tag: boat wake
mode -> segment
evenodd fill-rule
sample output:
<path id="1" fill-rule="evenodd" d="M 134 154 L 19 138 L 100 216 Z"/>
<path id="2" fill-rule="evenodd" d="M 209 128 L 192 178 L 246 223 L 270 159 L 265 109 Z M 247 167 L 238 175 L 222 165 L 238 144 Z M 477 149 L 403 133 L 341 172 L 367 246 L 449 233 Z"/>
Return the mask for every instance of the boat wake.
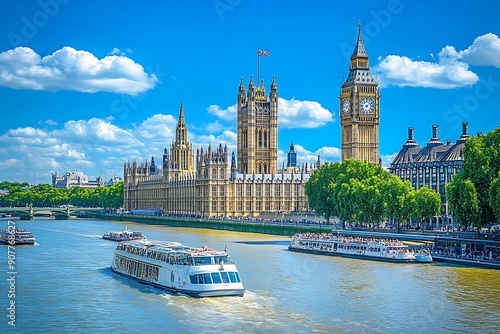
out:
<path id="1" fill-rule="evenodd" d="M 284 323 L 280 320 L 284 317 L 297 320 L 298 315 L 291 313 L 284 313 L 278 310 L 274 297 L 270 297 L 264 290 L 262 293 L 246 290 L 244 296 L 240 297 L 193 298 L 186 296 L 176 296 L 168 294 L 162 294 L 160 297 L 165 299 L 168 306 L 179 309 L 180 313 L 187 314 L 185 323 L 190 326 L 196 326 L 196 328 L 190 328 L 190 331 L 204 331 L 208 328 L 212 328 L 214 332 L 240 332 L 241 328 L 252 328 L 251 332 L 267 331 L 278 332 L 285 332 L 291 330 L 286 322 Z M 215 325 L 213 319 L 217 319 Z M 309 319 L 303 319 L 307 322 Z M 203 312 L 199 313 L 202 308 Z"/>
<path id="2" fill-rule="evenodd" d="M 76 234 L 76 235 L 92 238 L 100 238 L 98 239 L 102 238 L 102 235 L 94 234 Z"/>
<path id="3" fill-rule="evenodd" d="M 250 245 L 284 245 L 288 246 L 290 244 L 290 240 L 272 240 L 268 241 L 235 241 L 235 243 Z"/>

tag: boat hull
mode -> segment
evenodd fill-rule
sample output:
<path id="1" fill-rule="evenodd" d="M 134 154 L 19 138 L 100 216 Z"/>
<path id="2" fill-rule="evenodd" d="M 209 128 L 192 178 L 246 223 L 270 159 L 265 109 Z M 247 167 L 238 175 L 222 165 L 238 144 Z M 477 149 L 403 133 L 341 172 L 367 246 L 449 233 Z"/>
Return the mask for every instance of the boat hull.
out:
<path id="1" fill-rule="evenodd" d="M 193 297 L 201 298 L 208 297 L 221 297 L 238 296 L 240 297 L 244 295 L 244 289 L 235 289 L 215 290 L 199 291 L 184 289 L 173 288 L 160 284 L 154 282 L 146 281 L 142 279 L 133 276 L 116 269 L 111 266 L 111 270 L 116 273 L 124 277 L 131 279 L 140 283 L 156 287 L 174 294 L 182 294 L 187 295 Z"/>
<path id="2" fill-rule="evenodd" d="M 348 258 L 367 260 L 384 262 L 397 263 L 416 263 L 415 259 L 406 259 L 387 257 L 378 257 L 366 255 L 356 254 L 352 254 L 336 252 L 324 251 L 307 249 L 297 248 L 289 246 L 288 249 L 291 251 L 303 253 L 322 255 L 333 256 Z"/>
<path id="3" fill-rule="evenodd" d="M 7 245 L 33 245 L 35 244 L 35 240 L 30 241 L 22 240 L 24 241 L 16 240 L 15 240 L 13 244 L 8 241 L 9 240 L 0 239 L 0 242 Z"/>
<path id="4" fill-rule="evenodd" d="M 441 262 L 453 264 L 463 266 L 476 267 L 483 268 L 496 269 L 500 269 L 500 262 L 497 263 L 488 261 L 481 261 L 469 259 L 463 259 L 451 257 L 437 255 L 433 253 L 433 260 L 437 262 Z"/>
<path id="5" fill-rule="evenodd" d="M 126 241 L 130 241 L 141 240 L 144 238 L 132 238 L 134 239 L 126 238 L 120 238 L 120 239 L 104 236 L 102 236 L 102 239 L 109 240 L 117 242 Z"/>

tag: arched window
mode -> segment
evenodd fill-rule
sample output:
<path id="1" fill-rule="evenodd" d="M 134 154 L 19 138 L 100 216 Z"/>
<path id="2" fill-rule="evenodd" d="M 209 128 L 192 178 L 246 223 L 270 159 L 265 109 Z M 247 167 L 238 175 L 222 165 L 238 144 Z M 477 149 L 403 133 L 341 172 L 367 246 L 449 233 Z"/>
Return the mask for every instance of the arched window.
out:
<path id="1" fill-rule="evenodd" d="M 212 170 L 212 179 L 216 179 L 217 177 L 217 169 L 215 168 L 213 169 Z"/>

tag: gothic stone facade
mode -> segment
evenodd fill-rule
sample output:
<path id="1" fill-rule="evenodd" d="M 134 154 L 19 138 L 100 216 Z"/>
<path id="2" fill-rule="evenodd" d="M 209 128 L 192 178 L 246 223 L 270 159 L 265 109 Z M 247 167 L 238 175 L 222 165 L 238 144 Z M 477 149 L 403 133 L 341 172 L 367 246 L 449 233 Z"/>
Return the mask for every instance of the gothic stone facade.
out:
<path id="1" fill-rule="evenodd" d="M 165 147 L 161 169 L 154 166 L 154 159 L 139 166 L 136 162 L 124 164 L 124 205 L 126 210 L 145 208 L 161 209 L 168 214 L 219 217 L 259 216 L 261 212 L 300 212 L 308 209 L 307 197 L 305 193 L 304 185 L 313 169 L 320 165 L 319 156 L 317 162 L 299 167 L 290 167 L 277 171 L 277 143 L 278 97 L 277 86 L 273 77 L 269 97 L 267 97 L 263 83 L 256 88 L 251 78 L 247 92 L 241 80 L 237 99 L 238 163 L 234 151 L 229 159 L 228 148 L 221 145 L 215 148 L 209 146 L 206 150 L 202 147 L 197 148 L 194 156 L 192 145 L 189 141 L 182 103 L 180 110 L 175 139 L 168 151 Z"/>

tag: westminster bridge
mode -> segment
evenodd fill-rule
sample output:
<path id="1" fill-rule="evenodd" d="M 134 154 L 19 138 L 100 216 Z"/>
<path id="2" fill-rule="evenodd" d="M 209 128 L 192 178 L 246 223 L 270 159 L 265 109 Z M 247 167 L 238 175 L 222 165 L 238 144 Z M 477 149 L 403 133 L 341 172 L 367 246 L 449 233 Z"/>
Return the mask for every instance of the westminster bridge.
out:
<path id="1" fill-rule="evenodd" d="M 89 215 L 98 215 L 104 213 L 104 208 L 88 207 L 74 207 L 70 206 L 52 207 L 35 207 L 31 206 L 19 207 L 0 207 L 0 215 L 5 216 L 10 214 L 13 217 L 18 217 L 22 220 L 32 220 L 35 215 L 46 215 L 53 216 L 57 219 L 66 220 L 72 216 L 84 214 Z"/>

